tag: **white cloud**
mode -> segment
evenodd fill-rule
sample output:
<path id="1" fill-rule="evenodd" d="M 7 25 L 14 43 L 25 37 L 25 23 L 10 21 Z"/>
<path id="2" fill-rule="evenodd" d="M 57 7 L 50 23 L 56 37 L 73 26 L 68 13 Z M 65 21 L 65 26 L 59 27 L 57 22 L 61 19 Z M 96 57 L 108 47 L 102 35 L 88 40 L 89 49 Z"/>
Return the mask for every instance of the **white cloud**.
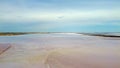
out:
<path id="1" fill-rule="evenodd" d="M 62 22 L 75 22 L 79 21 L 77 22 L 81 21 L 79 22 L 84 21 L 103 21 L 116 20 L 120 20 L 120 13 L 119 15 L 120 10 L 118 9 L 112 9 L 110 10 L 94 10 L 90 11 L 84 10 L 86 11 L 82 10 L 83 11 L 79 10 L 73 10 L 75 11 L 71 10 L 62 12 L 56 11 L 48 12 L 50 11 L 46 11 L 42 12 L 44 11 L 41 12 L 40 10 L 38 11 L 32 10 L 24 11 L 20 10 L 22 11 L 15 11 L 7 13 L 3 12 L 0 14 L 0 19 L 4 21 L 39 21 L 54 22 L 59 22 L 57 21 Z"/>
<path id="2" fill-rule="evenodd" d="M 17 22 L 24 22 L 24 24 L 27 20 L 27 22 L 32 21 L 38 21 L 51 22 L 49 23 L 56 22 L 60 22 L 67 23 L 69 24 L 70 22 L 73 23 L 90 24 L 93 22 L 99 23 L 97 22 L 103 21 L 120 20 L 120 9 L 115 7 L 119 7 L 118 4 L 117 2 L 113 3 L 113 1 L 108 2 L 106 1 L 93 1 L 96 3 L 94 4 L 99 3 L 101 4 L 98 4 L 102 6 L 97 6 L 98 7 L 102 7 L 97 9 L 96 9 L 93 7 L 87 7 L 87 9 L 93 9 L 91 10 L 85 10 L 83 9 L 86 5 L 82 6 L 82 8 L 80 6 L 81 6 L 81 4 L 77 6 L 77 5 L 74 6 L 74 7 L 78 7 L 75 9 L 70 9 L 70 7 L 72 7 L 72 6 L 70 6 L 74 2 L 76 4 L 79 4 L 76 2 L 81 2 L 79 1 L 74 1 L 70 0 L 70 2 L 69 3 L 70 5 L 67 4 L 66 2 L 68 2 L 69 0 L 66 1 L 62 0 L 62 3 L 65 2 L 64 5 L 63 3 L 64 7 L 62 6 L 58 3 L 57 2 L 59 1 L 54 0 L 56 1 L 46 3 L 44 3 L 48 1 L 39 2 L 41 1 L 30 3 L 30 1 L 28 0 L 15 0 L 17 1 L 12 0 L 12 1 L 7 0 L 2 2 L 0 0 L 0 21 Z M 101 5 L 104 4 L 103 2 L 110 4 L 106 6 L 113 6 L 112 9 L 103 9 L 104 6 Z M 61 10 L 56 10 L 56 6 L 58 8 L 62 8 L 63 10 L 59 11 Z M 80 0 L 83 2 L 88 3 L 90 2 L 88 1 Z M 116 4 L 118 5 L 112 5 L 113 4 L 111 3 Z M 79 9 L 79 7 L 80 7 L 82 9 Z M 32 6 L 32 8 L 29 7 Z M 56 3 L 58 4 L 57 6 Z M 94 6 L 93 4 L 92 6 Z M 47 9 L 46 7 L 47 5 Z"/>

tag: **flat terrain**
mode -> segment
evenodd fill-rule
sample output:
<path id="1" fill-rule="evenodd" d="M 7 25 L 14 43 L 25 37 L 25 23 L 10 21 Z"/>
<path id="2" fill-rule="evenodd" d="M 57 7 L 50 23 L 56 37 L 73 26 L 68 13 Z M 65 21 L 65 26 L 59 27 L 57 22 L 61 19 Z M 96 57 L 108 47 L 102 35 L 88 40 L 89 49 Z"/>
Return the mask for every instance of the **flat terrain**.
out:
<path id="1" fill-rule="evenodd" d="M 5 49 L 10 46 L 10 48 L 9 48 L 2 53 L 1 53 L 0 58 L 0 68 L 120 68 L 120 38 L 108 37 L 90 36 L 81 34 L 71 33 L 51 33 L 49 34 L 29 34 L 13 36 L 1 36 L 0 39 L 0 51 L 2 52 Z"/>
<path id="2" fill-rule="evenodd" d="M 1 54 L 8 50 L 11 46 L 10 44 L 0 44 L 0 54 Z"/>

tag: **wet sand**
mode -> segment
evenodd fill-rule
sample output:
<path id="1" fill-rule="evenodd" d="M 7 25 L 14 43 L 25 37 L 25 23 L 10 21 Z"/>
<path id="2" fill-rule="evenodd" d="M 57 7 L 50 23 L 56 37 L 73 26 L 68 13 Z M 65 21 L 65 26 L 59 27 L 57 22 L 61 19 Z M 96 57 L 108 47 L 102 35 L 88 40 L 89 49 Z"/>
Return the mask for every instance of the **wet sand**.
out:
<path id="1" fill-rule="evenodd" d="M 11 46 L 10 44 L 0 44 L 0 55 L 9 49 Z"/>
<path id="2" fill-rule="evenodd" d="M 11 45 L 11 47 L 5 51 L 5 52 L 0 55 L 0 68 L 120 68 L 120 39 L 118 38 L 108 38 L 92 36 L 89 36 L 77 34 L 72 33 L 74 34 L 38 34 L 32 35 L 14 36 L 10 36 L 12 37 L 6 36 L 8 37 L 4 36 L 0 37 L 0 44 L 2 44 L 2 46 L 9 45 Z M 3 48 L 0 48 L 0 51 L 2 51 Z"/>

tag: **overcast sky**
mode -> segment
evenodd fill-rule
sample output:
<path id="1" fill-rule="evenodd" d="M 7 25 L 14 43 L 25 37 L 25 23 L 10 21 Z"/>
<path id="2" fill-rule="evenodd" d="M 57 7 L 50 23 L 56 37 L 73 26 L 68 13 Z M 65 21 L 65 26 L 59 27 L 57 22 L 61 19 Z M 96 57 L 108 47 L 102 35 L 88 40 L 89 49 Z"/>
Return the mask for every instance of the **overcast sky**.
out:
<path id="1" fill-rule="evenodd" d="M 0 0 L 0 32 L 120 32 L 120 0 Z"/>

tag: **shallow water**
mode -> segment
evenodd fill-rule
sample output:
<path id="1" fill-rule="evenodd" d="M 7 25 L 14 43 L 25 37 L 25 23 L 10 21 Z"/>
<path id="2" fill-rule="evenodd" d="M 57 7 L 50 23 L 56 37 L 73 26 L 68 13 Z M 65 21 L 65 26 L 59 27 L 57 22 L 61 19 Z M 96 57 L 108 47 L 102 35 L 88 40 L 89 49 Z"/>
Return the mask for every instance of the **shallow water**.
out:
<path id="1" fill-rule="evenodd" d="M 11 49 L 10 47 L 7 51 L 0 55 L 0 68 L 50 68 L 80 68 L 90 68 L 89 66 L 90 64 L 91 68 L 100 68 L 97 66 L 101 66 L 103 68 L 120 68 L 120 46 L 120 38 L 113 38 L 107 37 L 89 36 L 80 34 L 72 33 L 53 33 L 49 34 L 30 34 L 26 35 L 10 36 L 0 36 L 0 44 L 6 44 L 6 43 L 11 45 Z M 89 65 L 88 66 L 84 65 L 85 63 Z M 71 61 L 73 61 L 73 63 L 68 63 Z M 81 64 L 81 65 L 79 64 L 80 62 Z M 73 66 L 70 65 L 74 64 L 73 65 Z M 57 64 L 56 62 L 57 60 Z M 82 63 L 83 61 L 83 65 Z M 88 60 L 85 60 L 86 59 Z"/>

